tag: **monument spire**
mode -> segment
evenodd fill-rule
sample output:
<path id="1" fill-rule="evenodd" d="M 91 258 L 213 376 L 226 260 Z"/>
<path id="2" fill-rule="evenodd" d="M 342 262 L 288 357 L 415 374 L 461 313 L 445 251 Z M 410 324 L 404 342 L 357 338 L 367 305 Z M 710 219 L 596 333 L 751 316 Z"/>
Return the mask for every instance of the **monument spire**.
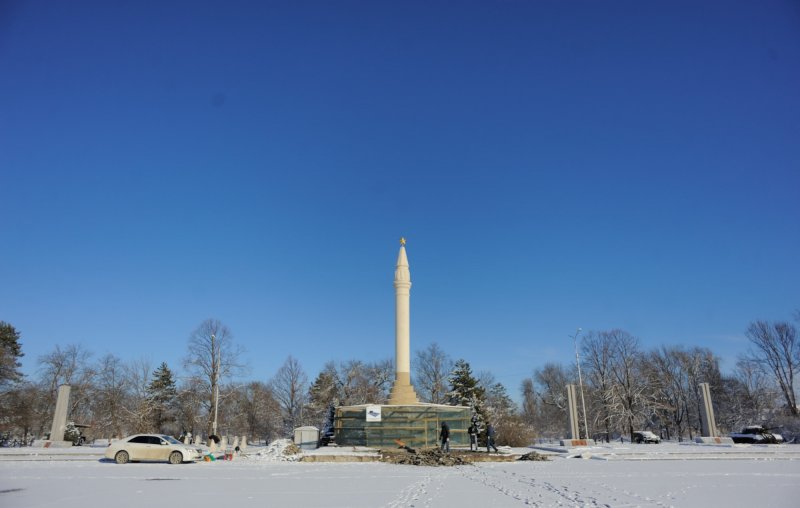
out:
<path id="1" fill-rule="evenodd" d="M 400 405 L 417 404 L 419 401 L 410 380 L 410 296 L 411 278 L 405 246 L 406 242 L 405 238 L 401 238 L 395 273 L 394 282 L 396 301 L 396 319 L 395 336 L 396 356 L 395 360 L 396 372 L 395 381 L 389 397 L 389 404 Z"/>

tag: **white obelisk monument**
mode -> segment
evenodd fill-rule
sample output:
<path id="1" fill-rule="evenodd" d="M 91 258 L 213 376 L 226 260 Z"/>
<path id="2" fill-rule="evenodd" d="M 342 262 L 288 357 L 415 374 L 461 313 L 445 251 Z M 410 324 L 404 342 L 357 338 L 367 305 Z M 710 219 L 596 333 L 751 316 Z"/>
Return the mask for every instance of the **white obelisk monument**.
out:
<path id="1" fill-rule="evenodd" d="M 389 405 L 411 405 L 419 403 L 418 399 L 410 380 L 410 289 L 411 285 L 410 272 L 405 247 L 405 239 L 401 238 L 399 251 L 395 273 L 394 284 L 396 299 L 396 320 L 395 335 L 396 357 L 395 361 L 396 367 L 396 375 L 394 384 L 390 393 L 389 400 Z"/>

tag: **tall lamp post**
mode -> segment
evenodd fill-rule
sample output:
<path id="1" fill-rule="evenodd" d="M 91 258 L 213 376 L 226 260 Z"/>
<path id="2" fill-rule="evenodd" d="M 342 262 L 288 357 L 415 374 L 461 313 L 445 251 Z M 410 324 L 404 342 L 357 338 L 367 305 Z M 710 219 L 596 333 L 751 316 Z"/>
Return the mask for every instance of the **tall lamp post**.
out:
<path id="1" fill-rule="evenodd" d="M 218 407 L 219 403 L 219 379 L 220 359 L 219 355 L 220 351 L 217 345 L 214 333 L 211 335 L 212 345 L 212 350 L 214 353 L 215 359 L 214 382 L 214 416 L 212 430 L 212 434 L 216 436 L 217 432 Z"/>
<path id="2" fill-rule="evenodd" d="M 579 376 L 579 383 L 581 398 L 583 414 L 584 426 L 585 434 L 586 439 L 589 439 L 589 430 L 587 420 L 583 386 L 582 382 L 582 378 L 577 342 L 577 338 L 583 328 L 577 328 L 576 333 L 572 336 L 575 347 L 576 363 L 577 368 Z"/>

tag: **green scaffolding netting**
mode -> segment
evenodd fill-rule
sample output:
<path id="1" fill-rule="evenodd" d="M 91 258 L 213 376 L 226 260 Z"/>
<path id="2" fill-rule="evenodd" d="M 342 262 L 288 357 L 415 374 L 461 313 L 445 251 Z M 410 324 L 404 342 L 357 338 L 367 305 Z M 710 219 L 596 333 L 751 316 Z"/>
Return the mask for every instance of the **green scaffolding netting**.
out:
<path id="1" fill-rule="evenodd" d="M 442 421 L 447 422 L 450 429 L 450 445 L 469 445 L 467 430 L 470 424 L 471 412 L 469 407 L 434 405 L 382 406 L 380 422 L 366 421 L 366 405 L 361 406 L 343 406 L 336 409 L 335 426 L 335 442 L 340 445 L 382 447 L 397 447 L 397 439 L 411 447 L 437 446 Z"/>

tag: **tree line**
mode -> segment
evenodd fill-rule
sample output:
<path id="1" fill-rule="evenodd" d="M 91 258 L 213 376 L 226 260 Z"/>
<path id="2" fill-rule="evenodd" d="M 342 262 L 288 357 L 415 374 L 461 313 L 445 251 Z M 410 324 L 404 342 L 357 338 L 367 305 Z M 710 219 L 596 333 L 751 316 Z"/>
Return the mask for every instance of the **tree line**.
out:
<path id="1" fill-rule="evenodd" d="M 785 321 L 777 322 L 755 321 L 744 331 L 750 348 L 739 356 L 732 372 L 724 375 L 719 369 L 720 358 L 706 347 L 664 346 L 644 351 L 638 338 L 623 330 L 591 332 L 582 338 L 580 346 L 588 429 L 580 417 L 581 435 L 603 440 L 632 435 L 634 430 L 651 430 L 668 439 L 691 439 L 700 433 L 702 400 L 701 383 L 709 383 L 717 426 L 723 434 L 751 424 L 779 427 L 789 440 L 800 433 L 794 377 L 800 364 L 800 346 L 795 325 Z M 541 438 L 562 436 L 567 403 L 564 385 L 579 384 L 576 365 L 549 363 L 535 370 L 533 376 L 522 382 L 522 414 L 526 423 L 532 424 Z M 800 321 L 800 310 L 794 314 L 795 321 Z"/>
<path id="2" fill-rule="evenodd" d="M 110 354 L 93 360 L 91 352 L 76 344 L 59 346 L 37 359 L 38 371 L 32 378 L 21 374 L 19 360 L 23 355 L 20 333 L 10 324 L 0 320 L 0 433 L 26 440 L 44 436 L 50 430 L 57 389 L 62 383 L 71 385 L 69 420 L 90 426 L 88 437 L 115 438 L 138 432 L 161 432 L 177 436 L 183 433 L 211 435 L 216 420 L 218 433 L 241 435 L 266 442 L 289 435 L 299 425 L 314 425 L 324 430 L 330 428 L 335 406 L 386 403 L 394 378 L 394 361 L 329 361 L 311 381 L 298 359 L 290 355 L 270 380 L 240 382 L 245 376 L 244 351 L 225 324 L 209 318 L 190 334 L 180 376 L 165 362 L 155 366 L 142 359 L 126 361 Z M 720 359 L 709 348 L 666 345 L 646 351 L 638 338 L 623 330 L 591 331 L 580 338 L 581 385 L 585 396 L 587 430 L 579 417 L 582 435 L 602 439 L 615 439 L 645 428 L 672 439 L 691 439 L 700 431 L 701 383 L 710 383 L 718 427 L 724 433 L 755 422 L 780 427 L 788 439 L 800 432 L 794 381 L 800 360 L 796 326 L 789 322 L 755 321 L 745 330 L 750 349 L 741 354 L 732 373 L 724 374 L 719 369 Z M 549 363 L 536 368 L 520 385 L 520 404 L 514 402 L 503 385 L 489 372 L 474 373 L 466 359 L 452 359 L 437 343 L 433 343 L 413 355 L 413 384 L 423 402 L 470 406 L 480 427 L 492 422 L 498 432 L 498 443 L 522 447 L 538 439 L 556 439 L 566 435 L 566 384 L 579 384 L 576 363 Z M 800 322 L 800 310 L 793 317 Z"/>

